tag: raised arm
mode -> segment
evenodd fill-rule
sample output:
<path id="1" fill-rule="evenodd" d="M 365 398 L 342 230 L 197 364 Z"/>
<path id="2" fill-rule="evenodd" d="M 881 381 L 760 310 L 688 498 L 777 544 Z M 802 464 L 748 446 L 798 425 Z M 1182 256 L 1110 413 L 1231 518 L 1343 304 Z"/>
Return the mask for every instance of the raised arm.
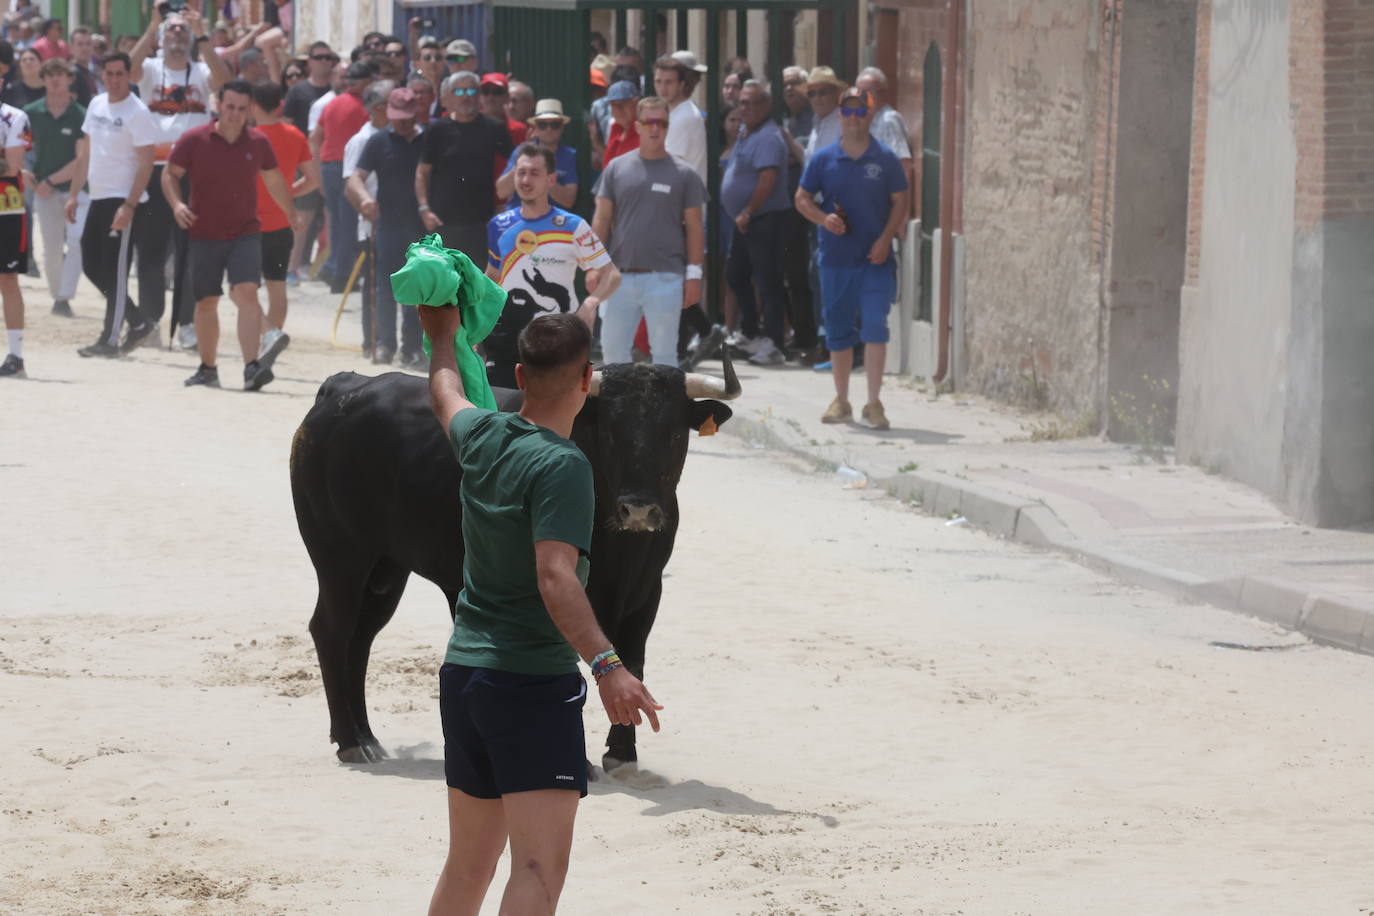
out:
<path id="1" fill-rule="evenodd" d="M 454 337 L 462 321 L 458 307 L 419 305 L 417 309 L 421 327 L 430 338 L 432 348 L 429 383 L 432 407 L 443 429 L 447 431 L 455 414 L 461 410 L 476 406 L 466 398 L 456 361 Z"/>
<path id="2" fill-rule="evenodd" d="M 131 67 L 129 76 L 132 84 L 136 85 L 141 81 L 143 73 L 143 63 L 152 53 L 155 47 L 159 28 L 163 18 L 157 4 L 154 4 L 150 16 L 149 23 L 146 29 L 130 52 Z"/>

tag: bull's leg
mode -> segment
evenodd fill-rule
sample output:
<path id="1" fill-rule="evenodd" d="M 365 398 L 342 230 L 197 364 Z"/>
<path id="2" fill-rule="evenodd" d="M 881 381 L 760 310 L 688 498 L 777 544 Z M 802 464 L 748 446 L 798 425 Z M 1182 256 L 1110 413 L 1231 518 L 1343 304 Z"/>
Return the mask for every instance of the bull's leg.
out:
<path id="1" fill-rule="evenodd" d="M 608 634 L 626 668 L 640 680 L 644 680 L 645 649 L 648 636 L 654 622 L 661 593 L 661 584 L 655 583 L 652 593 L 638 612 L 627 615 L 613 634 Z M 637 763 L 636 738 L 636 726 L 612 725 L 607 736 L 607 751 L 603 756 L 603 769 L 609 772 L 619 766 L 629 763 Z"/>
<path id="2" fill-rule="evenodd" d="M 338 754 L 342 760 L 361 744 L 348 699 L 349 646 L 358 624 L 368 571 L 372 564 L 368 561 L 352 562 L 352 558 L 336 556 L 330 559 L 328 572 L 318 571 L 319 593 L 316 608 L 309 627 L 317 652 L 330 718 L 330 740 L 338 745 Z"/>
<path id="3" fill-rule="evenodd" d="M 346 672 L 346 696 L 354 726 L 360 742 L 354 759 L 348 762 L 373 762 L 389 756 L 371 731 L 366 700 L 366 675 L 371 648 L 376 635 L 391 619 L 403 594 L 409 571 L 384 558 L 374 569 L 365 589 L 361 612 L 349 645 Z"/>

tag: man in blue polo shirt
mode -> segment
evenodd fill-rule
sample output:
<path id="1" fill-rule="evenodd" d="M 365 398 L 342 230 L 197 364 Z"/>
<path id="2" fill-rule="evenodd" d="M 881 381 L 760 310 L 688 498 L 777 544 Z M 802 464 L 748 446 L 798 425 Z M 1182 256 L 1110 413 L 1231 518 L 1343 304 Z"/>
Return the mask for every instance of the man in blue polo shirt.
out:
<path id="1" fill-rule="evenodd" d="M 868 134 L 876 107 L 869 94 L 850 88 L 840 96 L 841 140 L 815 152 L 805 169 L 795 199 L 797 210 L 819 228 L 820 269 L 826 341 L 831 357 L 836 396 L 821 418 L 826 424 L 852 421 L 848 392 L 855 343 L 864 342 L 868 397 L 859 423 L 877 430 L 890 427 L 879 398 L 888 338 L 887 314 L 896 292 L 895 262 L 891 255 L 892 242 L 906 212 L 907 182 L 897 155 Z M 823 205 L 816 204 L 815 195 L 822 194 Z"/>

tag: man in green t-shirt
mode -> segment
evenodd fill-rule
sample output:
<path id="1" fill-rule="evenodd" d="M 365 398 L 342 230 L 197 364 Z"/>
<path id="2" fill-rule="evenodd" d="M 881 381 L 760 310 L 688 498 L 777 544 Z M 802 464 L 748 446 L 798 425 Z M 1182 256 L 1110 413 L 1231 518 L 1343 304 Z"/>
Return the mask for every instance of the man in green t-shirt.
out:
<path id="1" fill-rule="evenodd" d="M 638 679 L 625 670 L 599 626 L 584 592 L 595 504 L 591 465 L 570 439 L 573 423 L 588 395 L 591 380 L 590 331 L 573 313 L 537 317 L 519 334 L 516 379 L 526 398 L 519 414 L 480 410 L 464 397 L 453 342 L 461 318 L 458 308 L 419 306 L 420 322 L 432 341 L 430 390 L 433 408 L 448 435 L 462 472 L 464 568 L 454 627 L 439 677 L 450 829 L 449 853 L 431 902 L 430 914 L 477 913 L 509 836 L 513 866 L 502 901 L 502 912 L 553 913 L 566 876 L 577 804 L 586 791 L 585 743 L 581 715 L 587 689 L 576 664 L 579 656 L 590 665 L 611 723 L 641 724 L 641 710 L 657 732 L 659 706 Z"/>
<path id="2" fill-rule="evenodd" d="M 71 317 L 70 300 L 74 297 L 82 271 L 81 240 L 89 199 L 84 188 L 71 191 L 70 180 L 75 168 L 77 142 L 84 136 L 82 128 L 86 112 L 72 94 L 73 68 L 63 58 L 52 58 L 44 63 L 40 71 L 46 90 L 45 97 L 29 104 L 23 109 L 29 118 L 33 144 L 34 161 L 32 179 L 35 195 L 33 206 L 42 240 L 45 275 L 53 301 L 52 314 Z M 77 194 L 78 202 L 75 222 L 68 222 L 64 211 L 69 195 Z"/>

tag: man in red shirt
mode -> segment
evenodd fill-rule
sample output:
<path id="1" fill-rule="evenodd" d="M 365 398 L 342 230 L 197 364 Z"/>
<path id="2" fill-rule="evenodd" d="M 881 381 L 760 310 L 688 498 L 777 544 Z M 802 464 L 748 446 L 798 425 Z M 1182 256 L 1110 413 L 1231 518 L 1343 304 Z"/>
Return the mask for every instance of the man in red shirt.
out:
<path id="1" fill-rule="evenodd" d="M 481 113 L 505 124 L 510 135 L 513 146 L 517 147 L 526 141 L 528 128 L 525 123 L 511 119 L 507 115 L 506 109 L 509 96 L 509 80 L 503 73 L 491 72 L 482 76 L 479 85 L 479 102 Z"/>
<path id="2" fill-rule="evenodd" d="M 288 305 L 286 278 L 294 239 L 290 216 L 278 208 L 260 175 L 257 184 L 257 204 L 262 244 L 262 273 L 267 292 L 268 312 L 259 359 L 274 360 L 289 343 L 289 337 L 283 331 Z M 284 94 L 279 82 L 263 81 L 254 85 L 251 112 L 254 125 L 268 139 L 282 174 L 291 184 L 291 199 L 313 192 L 319 185 L 319 171 L 305 135 L 291 123 L 278 117 Z"/>
<path id="3" fill-rule="evenodd" d="M 603 171 L 615 157 L 639 148 L 640 139 L 635 125 L 637 104 L 640 96 L 639 87 L 633 82 L 628 80 L 621 80 L 612 85 L 607 93 L 613 118 L 601 166 Z"/>
<path id="4" fill-rule="evenodd" d="M 360 97 L 376 76 L 371 64 L 359 61 L 351 65 L 346 74 L 346 89 L 327 104 L 322 112 L 317 126 L 320 169 L 329 226 L 329 255 L 323 271 L 333 293 L 342 292 L 357 255 L 357 213 L 345 198 L 345 177 L 343 173 L 343 158 L 345 143 L 370 119 Z"/>
<path id="5" fill-rule="evenodd" d="M 257 292 L 262 272 L 261 226 L 258 215 L 256 184 L 260 175 L 277 207 L 285 214 L 291 208 L 291 193 L 267 138 L 247 124 L 253 88 L 246 80 L 231 80 L 218 90 L 220 116 L 216 122 L 188 130 L 176 141 L 160 184 L 178 224 L 188 231 L 190 274 L 196 306 L 195 321 L 201 366 L 184 384 L 219 387 L 216 354 L 219 333 L 217 306 L 222 293 L 221 280 L 227 272 L 231 298 L 238 309 L 238 336 L 245 363 L 245 390 L 258 390 L 273 379 L 270 360 L 259 359 L 262 314 Z M 189 175 L 191 205 L 181 197 L 181 179 Z"/>

